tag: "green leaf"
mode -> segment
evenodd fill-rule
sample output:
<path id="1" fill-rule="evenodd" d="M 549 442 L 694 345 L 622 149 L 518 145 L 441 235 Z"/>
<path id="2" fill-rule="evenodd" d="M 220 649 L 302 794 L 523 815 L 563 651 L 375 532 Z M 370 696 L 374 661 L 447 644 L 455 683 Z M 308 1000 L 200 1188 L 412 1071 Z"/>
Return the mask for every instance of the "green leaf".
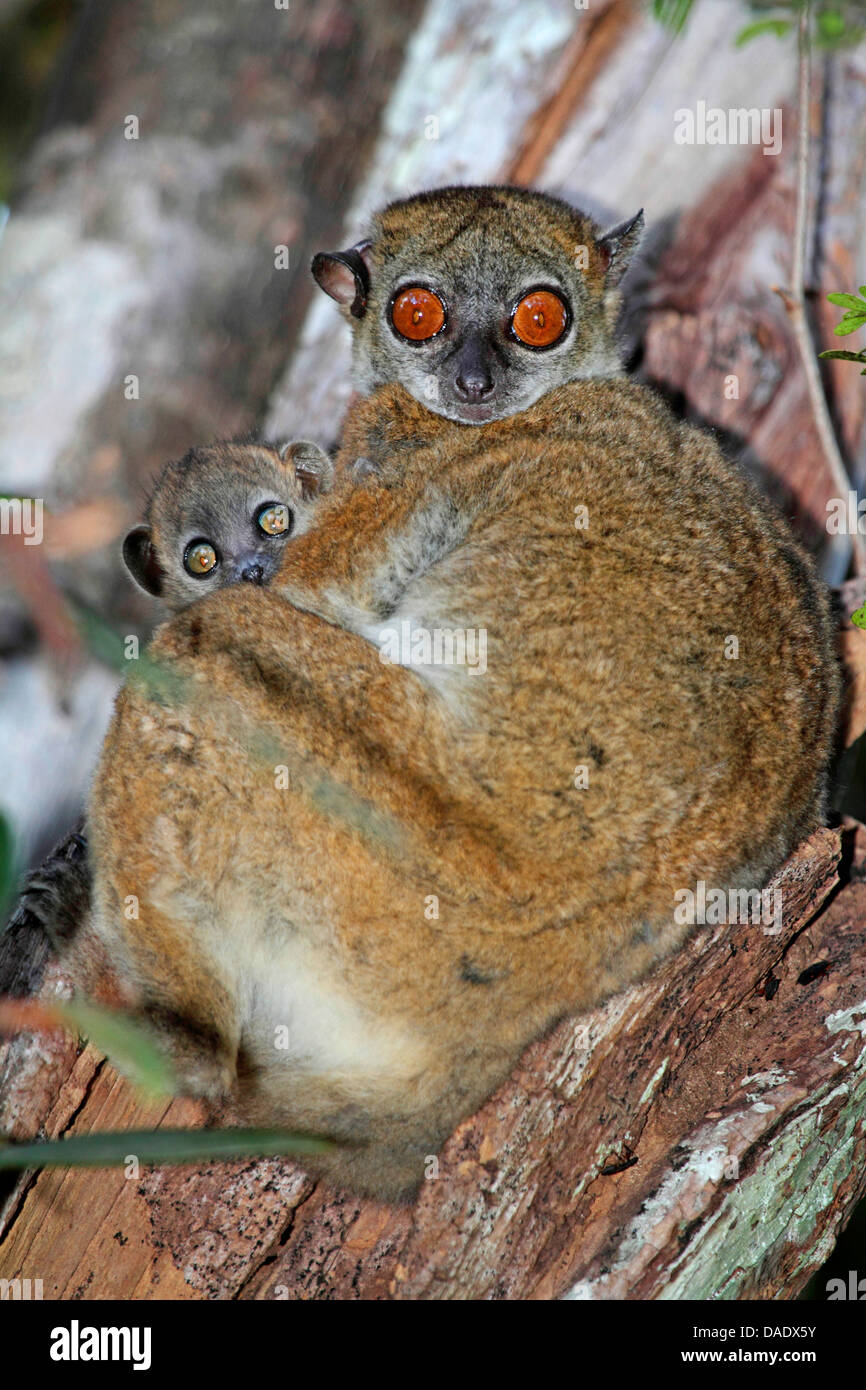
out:
<path id="1" fill-rule="evenodd" d="M 859 293 L 862 298 L 866 301 L 866 285 L 864 285 L 859 287 Z"/>
<path id="2" fill-rule="evenodd" d="M 52 1002 L 52 1008 L 69 1024 L 85 1036 L 112 1061 L 115 1066 L 149 1095 L 160 1096 L 177 1094 L 177 1084 L 173 1068 L 143 1025 L 122 1014 L 79 1000 Z"/>
<path id="3" fill-rule="evenodd" d="M 13 832 L 5 814 L 0 810 L 0 926 L 5 926 L 7 913 L 16 893 L 17 883 L 16 851 Z"/>
<path id="4" fill-rule="evenodd" d="M 116 632 L 102 618 L 82 604 L 72 601 L 73 614 L 83 640 L 94 657 L 113 670 L 122 671 L 129 668 L 124 656 L 124 639 Z"/>
<path id="5" fill-rule="evenodd" d="M 136 659 L 128 659 L 125 650 L 125 638 L 119 634 L 97 614 L 79 602 L 73 602 L 74 615 L 83 639 L 91 653 L 111 669 L 126 675 L 131 683 L 137 685 L 146 697 L 164 705 L 175 706 L 192 701 L 196 693 L 194 683 L 175 669 L 169 662 L 154 658 L 146 648 Z"/>
<path id="6" fill-rule="evenodd" d="M 819 37 L 823 40 L 832 43 L 844 38 L 846 34 L 846 24 L 844 16 L 840 12 L 827 10 L 817 14 L 817 25 Z"/>
<path id="7" fill-rule="evenodd" d="M 846 350 L 828 350 L 820 352 L 818 356 L 823 359 L 835 359 L 859 362 L 866 361 L 866 349 L 858 353 Z"/>
<path id="8" fill-rule="evenodd" d="M 684 29 L 692 9 L 694 0 L 653 0 L 653 12 L 656 19 L 676 34 L 681 33 Z"/>
<path id="9" fill-rule="evenodd" d="M 834 292 L 826 294 L 828 301 L 838 306 L 852 309 L 860 313 L 866 314 L 866 302 L 856 296 L 846 293 Z"/>
<path id="10" fill-rule="evenodd" d="M 122 1165 L 133 1157 L 141 1164 L 151 1165 L 195 1163 L 309 1154 L 327 1152 L 335 1147 L 333 1142 L 319 1137 L 279 1130 L 226 1129 L 109 1131 L 76 1136 L 64 1140 L 14 1144 L 0 1143 L 0 1170 L 36 1167 L 85 1167 Z"/>
<path id="11" fill-rule="evenodd" d="M 850 313 L 843 318 L 834 330 L 835 335 L 840 336 L 845 336 L 857 331 L 866 323 L 866 309 L 863 314 L 857 315 Z"/>
<path id="12" fill-rule="evenodd" d="M 792 29 L 792 21 L 787 19 L 771 19 L 757 21 L 747 25 L 739 31 L 734 41 L 736 47 L 740 47 L 762 34 L 771 33 L 780 38 L 784 37 Z"/>

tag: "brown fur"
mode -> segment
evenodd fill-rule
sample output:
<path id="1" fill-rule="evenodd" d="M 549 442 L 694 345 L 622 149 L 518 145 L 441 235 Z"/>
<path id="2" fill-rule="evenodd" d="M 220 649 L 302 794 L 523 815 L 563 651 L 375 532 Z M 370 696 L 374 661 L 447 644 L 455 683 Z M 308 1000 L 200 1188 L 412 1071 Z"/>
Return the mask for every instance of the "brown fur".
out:
<path id="1" fill-rule="evenodd" d="M 95 990 L 121 978 L 133 1007 L 158 1014 L 188 1089 L 216 1097 L 231 1083 L 247 1118 L 326 1132 L 345 1144 L 319 1166 L 336 1179 L 385 1196 L 410 1189 L 453 1126 L 506 1074 L 527 1042 L 564 1014 L 588 1008 L 637 977 L 686 935 L 673 919 L 674 893 L 703 879 L 712 886 L 757 886 L 821 817 L 840 688 L 827 599 L 807 557 L 705 434 L 680 424 L 648 389 L 615 379 L 566 385 L 520 415 L 475 428 L 434 416 L 399 387 L 383 388 L 352 413 L 342 459 L 369 458 L 378 471 L 356 486 L 346 482 L 323 503 L 319 525 L 288 547 L 270 589 L 226 588 L 160 629 L 150 650 L 180 685 L 160 702 L 134 683 L 121 692 L 91 797 L 90 820 L 95 876 L 95 933 L 79 944 L 78 978 Z M 421 671 L 381 661 L 375 635 L 409 615 L 424 624 L 488 630 L 488 671 Z M 137 922 L 122 913 L 130 893 L 141 903 Z M 727 635 L 739 637 L 739 659 L 725 659 Z M 288 767 L 289 788 L 275 788 L 274 767 Z M 589 786 L 574 787 L 575 766 L 589 767 Z M 288 1027 L 289 1050 L 273 1045 L 279 1025 Z M 575 506 L 588 508 L 588 528 L 575 528 Z M 424 915 L 435 894 L 439 919 Z"/>

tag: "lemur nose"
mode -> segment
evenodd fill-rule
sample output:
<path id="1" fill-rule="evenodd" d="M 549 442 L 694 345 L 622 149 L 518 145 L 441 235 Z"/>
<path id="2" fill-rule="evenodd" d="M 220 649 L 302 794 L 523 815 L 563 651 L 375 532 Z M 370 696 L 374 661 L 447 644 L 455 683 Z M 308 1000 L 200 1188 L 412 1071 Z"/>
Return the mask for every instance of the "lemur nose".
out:
<path id="1" fill-rule="evenodd" d="M 253 563 L 245 566 L 241 571 L 240 576 L 241 580 L 260 585 L 264 582 L 264 571 L 262 565 L 257 563 Z"/>
<path id="2" fill-rule="evenodd" d="M 455 384 L 460 395 L 469 403 L 479 403 L 494 390 L 494 383 L 486 372 L 472 371 L 458 374 Z"/>
<path id="3" fill-rule="evenodd" d="M 494 390 L 494 382 L 488 364 L 488 348 L 480 334 L 474 333 L 465 339 L 460 348 L 456 361 L 457 371 L 455 379 L 455 387 L 460 396 L 469 403 L 479 403 Z"/>

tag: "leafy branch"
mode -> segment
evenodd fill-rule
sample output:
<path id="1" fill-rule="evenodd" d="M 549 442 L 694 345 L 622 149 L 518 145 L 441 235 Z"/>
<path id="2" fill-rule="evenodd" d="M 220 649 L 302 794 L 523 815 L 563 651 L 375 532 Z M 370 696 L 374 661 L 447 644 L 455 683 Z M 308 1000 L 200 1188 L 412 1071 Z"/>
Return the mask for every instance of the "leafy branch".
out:
<path id="1" fill-rule="evenodd" d="M 125 1164 L 132 1155 L 142 1164 L 185 1163 L 279 1156 L 299 1156 L 331 1150 L 335 1144 L 321 1137 L 280 1130 L 224 1129 L 192 1129 L 176 1130 L 104 1131 L 61 1140 L 12 1143 L 0 1139 L 0 1170 L 35 1167 L 108 1166 Z M 119 1012 L 79 1000 L 51 1000 L 0 998 L 0 1035 L 28 1031 L 48 1033 L 64 1030 L 87 1038 L 148 1096 L 170 1096 L 178 1091 L 173 1069 L 144 1025 Z"/>
<path id="2" fill-rule="evenodd" d="M 845 314 L 833 331 L 838 336 L 846 336 L 866 326 L 866 285 L 859 287 L 859 295 L 836 292 L 827 295 L 828 301 L 846 310 Z M 846 350 L 825 350 L 818 355 L 824 359 L 835 359 L 858 362 L 864 367 L 861 375 L 866 376 L 866 347 L 858 352 Z"/>
<path id="3" fill-rule="evenodd" d="M 330 1151 L 336 1146 L 332 1141 L 287 1131 L 244 1129 L 231 1129 L 106 1131 L 76 1136 L 61 1140 L 24 1143 L 0 1143 L 0 1170 L 49 1167 L 89 1167 L 122 1166 L 134 1158 L 141 1164 L 155 1165 L 225 1161 L 272 1157 L 294 1157 Z"/>
<path id="4" fill-rule="evenodd" d="M 734 42 L 741 45 L 762 34 L 771 33 L 784 37 L 796 27 L 798 47 L 798 135 L 796 208 L 790 288 L 775 287 L 788 313 L 803 368 L 814 421 L 834 487 L 843 495 L 851 489 L 851 483 L 835 432 L 821 378 L 808 318 L 806 284 L 809 208 L 809 127 L 811 96 L 811 46 L 813 41 L 826 48 L 837 48 L 858 42 L 866 32 L 856 17 L 862 14 L 862 4 L 855 0 L 791 0 L 777 4 L 769 0 L 753 0 L 749 8 L 762 16 L 740 31 Z M 683 31 L 693 7 L 694 0 L 651 0 L 655 16 L 676 34 Z M 850 538 L 853 566 L 857 574 L 866 572 L 866 548 L 859 532 Z M 848 313 L 836 330 L 851 322 L 850 332 L 863 323 L 854 310 L 864 306 L 853 296 L 846 296 Z M 853 353 L 850 360 L 866 360 Z M 820 356 L 846 354 L 830 352 Z"/>
<path id="5" fill-rule="evenodd" d="M 81 1000 L 54 1000 L 50 1002 L 0 997 L 0 1034 L 14 1034 L 22 1031 L 53 1032 L 64 1030 L 89 1039 L 131 1080 L 146 1094 L 152 1096 L 168 1096 L 176 1092 L 176 1081 L 171 1067 L 149 1032 L 140 1024 L 118 1012 Z"/>
<path id="6" fill-rule="evenodd" d="M 862 6 L 855 0 L 817 0 L 813 8 L 815 23 L 814 39 L 819 46 L 829 49 L 857 44 L 866 32 L 858 18 L 862 16 Z M 801 13 L 810 8 L 810 0 L 752 0 L 748 7 L 759 17 L 745 25 L 735 36 L 734 43 L 739 47 L 762 35 L 769 34 L 782 38 L 795 31 Z M 683 33 L 694 6 L 694 0 L 652 0 L 652 11 L 656 19 L 675 34 Z"/>
<path id="7" fill-rule="evenodd" d="M 851 488 L 851 481 L 839 446 L 820 375 L 808 319 L 805 289 L 809 214 L 809 124 L 811 97 L 810 24 L 812 11 L 811 0 L 805 0 L 799 5 L 798 40 L 798 138 L 796 212 L 792 265 L 792 287 L 788 292 L 778 291 L 788 311 L 803 367 L 813 415 L 825 458 L 838 494 L 843 495 Z M 854 571 L 859 574 L 866 570 L 866 552 L 863 540 L 858 531 L 850 539 Z"/>

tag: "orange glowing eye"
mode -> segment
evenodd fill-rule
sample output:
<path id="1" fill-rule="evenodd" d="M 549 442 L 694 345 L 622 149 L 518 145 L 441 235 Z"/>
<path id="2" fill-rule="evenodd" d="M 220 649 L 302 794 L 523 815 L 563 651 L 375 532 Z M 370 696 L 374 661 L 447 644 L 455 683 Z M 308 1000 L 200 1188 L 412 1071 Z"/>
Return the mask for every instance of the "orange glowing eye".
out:
<path id="1" fill-rule="evenodd" d="M 391 310 L 391 319 L 394 327 L 401 336 L 411 341 L 422 341 L 432 338 L 444 327 L 446 316 L 445 306 L 440 298 L 433 291 L 420 287 L 411 287 L 400 292 L 394 300 Z"/>
<path id="2" fill-rule="evenodd" d="M 517 305 L 512 315 L 511 326 L 514 336 L 523 344 L 530 347 L 550 347 L 561 338 L 568 327 L 569 317 L 567 307 L 557 294 L 548 290 L 535 290 L 526 295 Z"/>

